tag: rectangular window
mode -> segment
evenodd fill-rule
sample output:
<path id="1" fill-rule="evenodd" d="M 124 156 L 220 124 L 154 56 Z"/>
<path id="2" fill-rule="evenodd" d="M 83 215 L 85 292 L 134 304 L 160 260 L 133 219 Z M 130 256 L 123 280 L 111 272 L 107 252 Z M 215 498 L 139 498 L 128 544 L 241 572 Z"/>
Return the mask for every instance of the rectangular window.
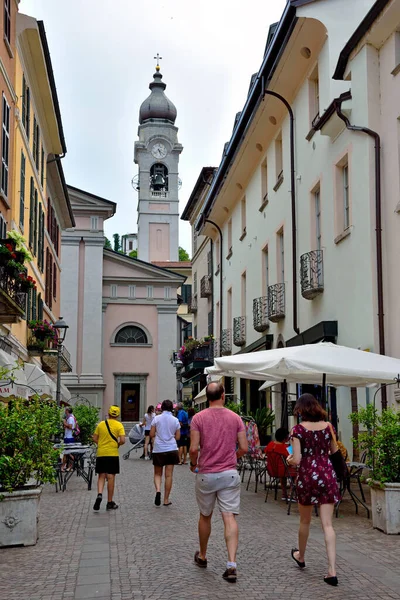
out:
<path id="1" fill-rule="evenodd" d="M 33 242 L 33 252 L 36 257 L 37 252 L 38 232 L 38 194 L 36 188 L 34 191 L 34 221 Z"/>
<path id="2" fill-rule="evenodd" d="M 241 201 L 241 219 L 242 233 L 240 237 L 240 240 L 244 239 L 244 238 L 246 234 L 246 197 L 244 197 Z"/>
<path id="3" fill-rule="evenodd" d="M 310 125 L 310 129 L 313 125 L 313 122 L 317 120 L 319 117 L 320 108 L 319 107 L 320 102 L 319 99 L 319 80 L 318 65 L 316 65 L 315 68 L 309 78 L 309 107 Z"/>
<path id="4" fill-rule="evenodd" d="M 54 300 L 56 300 L 57 294 L 57 273 L 56 264 L 57 263 L 53 262 L 53 287 L 52 291 Z"/>
<path id="5" fill-rule="evenodd" d="M 4 0 L 4 36 L 6 39 L 9 45 L 11 45 L 11 0 Z"/>
<path id="6" fill-rule="evenodd" d="M 275 156 L 276 178 L 277 182 L 275 188 L 282 183 L 283 179 L 283 156 L 282 137 L 282 133 L 281 131 L 275 141 Z"/>
<path id="7" fill-rule="evenodd" d="M 232 221 L 231 218 L 228 222 L 228 253 L 227 258 L 231 256 L 232 254 Z"/>
<path id="8" fill-rule="evenodd" d="M 38 289 L 34 288 L 32 290 L 32 320 L 36 320 L 37 318 L 37 290 Z"/>
<path id="9" fill-rule="evenodd" d="M 194 338 L 197 339 L 197 325 L 195 325 L 194 328 Z"/>
<path id="10" fill-rule="evenodd" d="M 24 224 L 25 199 L 25 176 L 26 158 L 21 150 L 21 158 L 20 181 L 20 213 L 19 220 L 21 228 L 23 228 Z"/>
<path id="11" fill-rule="evenodd" d="M 196 229 L 194 227 L 193 230 L 193 255 L 197 252 L 198 238 L 198 233 Z"/>
<path id="12" fill-rule="evenodd" d="M 170 300 L 171 298 L 171 287 L 167 286 L 165 287 L 164 288 L 164 299 L 166 300 Z"/>
<path id="13" fill-rule="evenodd" d="M 261 168 L 261 206 L 263 209 L 266 205 L 268 201 L 268 169 L 267 160 L 265 160 L 262 165 Z"/>
<path id="14" fill-rule="evenodd" d="M 348 164 L 346 163 L 342 168 L 342 175 L 343 199 L 344 221 L 344 229 L 347 229 L 350 225 L 350 209 L 349 186 L 349 175 Z"/>
<path id="15" fill-rule="evenodd" d="M 32 319 L 32 313 L 31 309 L 32 301 L 32 290 L 33 289 L 29 288 L 27 294 L 26 316 L 27 323 L 28 322 Z"/>
<path id="16" fill-rule="evenodd" d="M 0 239 L 5 239 L 6 237 L 6 222 L 4 217 L 0 212 Z"/>
<path id="17" fill-rule="evenodd" d="M 213 333 L 213 313 L 211 310 L 208 314 L 208 334 L 210 337 Z"/>
<path id="18" fill-rule="evenodd" d="M 153 299 L 154 293 L 154 287 L 152 286 L 147 286 L 147 299 Z"/>
<path id="19" fill-rule="evenodd" d="M 43 302 L 40 292 L 38 295 L 37 302 L 38 320 L 43 320 Z"/>
<path id="20" fill-rule="evenodd" d="M 29 245 L 31 249 L 33 248 L 34 234 L 34 191 L 35 193 L 34 184 L 34 180 L 32 176 L 30 179 L 30 196 L 29 219 Z"/>
<path id="21" fill-rule="evenodd" d="M 22 121 L 28 141 L 30 137 L 30 90 L 26 83 L 25 77 L 23 74 L 22 95 Z"/>
<path id="22" fill-rule="evenodd" d="M 135 299 L 136 297 L 136 286 L 134 285 L 129 285 L 129 298 L 131 299 Z"/>
<path id="23" fill-rule="evenodd" d="M 315 218 L 316 236 L 316 249 L 320 251 L 322 246 L 321 237 L 321 217 L 320 194 L 320 187 L 314 193 Z"/>
<path id="24" fill-rule="evenodd" d="M 91 216 L 91 230 L 94 231 L 98 231 L 98 217 L 96 216 Z"/>
<path id="25" fill-rule="evenodd" d="M 188 304 L 189 303 L 189 299 L 191 295 L 192 290 L 192 286 L 187 284 L 185 284 L 181 286 L 181 294 L 182 300 L 184 304 Z"/>
<path id="26" fill-rule="evenodd" d="M 42 259 L 42 247 L 44 244 L 44 240 L 42 237 L 42 218 L 43 214 L 42 205 L 43 204 L 39 203 L 38 208 L 39 209 L 38 216 L 38 246 L 37 250 L 38 258 L 38 267 L 41 272 L 42 268 L 41 261 Z"/>
<path id="27" fill-rule="evenodd" d="M 40 174 L 41 181 L 41 185 L 43 190 L 44 184 L 44 171 L 45 155 L 43 146 L 42 145 L 41 154 L 41 176 Z"/>
<path id="28" fill-rule="evenodd" d="M 129 251 L 133 250 L 133 242 L 131 241 L 129 241 Z"/>
<path id="29" fill-rule="evenodd" d="M 50 251 L 48 247 L 46 250 L 46 276 L 45 297 L 45 302 L 48 307 L 51 308 L 51 296 L 50 292 L 52 283 L 51 281 L 51 277 L 50 268 L 51 262 Z"/>
<path id="30" fill-rule="evenodd" d="M 277 267 L 278 275 L 280 279 L 278 283 L 285 283 L 285 267 L 284 244 L 284 233 L 283 229 L 278 232 L 277 237 L 277 253 L 278 263 Z"/>
<path id="31" fill-rule="evenodd" d="M 193 276 L 193 295 L 196 296 L 197 296 L 197 272 L 195 272 Z"/>
<path id="32" fill-rule="evenodd" d="M 8 197 L 8 182 L 9 160 L 10 127 L 10 108 L 3 93 L 2 102 L 2 161 L 1 184 L 1 190 L 6 198 Z"/>
<path id="33" fill-rule="evenodd" d="M 267 297 L 269 282 L 270 281 L 269 274 L 269 260 L 268 247 L 263 248 L 262 261 L 262 281 L 263 295 Z"/>
<path id="34" fill-rule="evenodd" d="M 43 274 L 44 268 L 44 249 L 45 229 L 44 225 L 45 217 L 43 209 L 42 211 L 40 223 L 41 240 L 42 240 L 41 246 L 40 261 L 40 269 Z"/>
<path id="35" fill-rule="evenodd" d="M 37 126 L 36 117 L 34 114 L 33 125 L 33 135 L 32 148 L 32 152 L 35 163 L 36 165 L 37 147 L 38 143 L 37 136 Z"/>
<path id="36" fill-rule="evenodd" d="M 117 298 L 118 294 L 118 286 L 116 284 L 112 284 L 111 287 L 111 297 L 113 298 Z"/>

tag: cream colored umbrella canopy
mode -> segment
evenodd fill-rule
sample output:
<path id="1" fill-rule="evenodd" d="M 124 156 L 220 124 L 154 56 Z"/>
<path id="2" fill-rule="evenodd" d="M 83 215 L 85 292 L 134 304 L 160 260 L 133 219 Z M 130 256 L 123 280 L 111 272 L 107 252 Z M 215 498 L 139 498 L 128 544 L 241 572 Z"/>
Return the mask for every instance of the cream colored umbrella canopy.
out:
<path id="1" fill-rule="evenodd" d="M 271 381 L 278 383 L 284 380 L 288 382 L 299 383 L 321 384 L 325 374 L 326 378 L 326 385 L 356 387 L 365 387 L 376 384 L 393 383 L 400 373 L 400 359 L 394 358 L 330 343 L 322 343 L 276 349 L 217 358 L 213 361 L 215 366 L 204 369 L 208 374 Z"/>

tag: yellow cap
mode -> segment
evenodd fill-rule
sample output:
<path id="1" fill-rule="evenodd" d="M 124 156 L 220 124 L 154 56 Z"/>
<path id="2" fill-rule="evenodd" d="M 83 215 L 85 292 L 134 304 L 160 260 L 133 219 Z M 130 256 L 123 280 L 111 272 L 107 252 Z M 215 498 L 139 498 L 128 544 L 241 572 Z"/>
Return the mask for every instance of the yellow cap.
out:
<path id="1" fill-rule="evenodd" d="M 120 408 L 117 406 L 115 405 L 111 405 L 109 409 L 109 415 L 112 417 L 118 417 L 120 414 Z"/>

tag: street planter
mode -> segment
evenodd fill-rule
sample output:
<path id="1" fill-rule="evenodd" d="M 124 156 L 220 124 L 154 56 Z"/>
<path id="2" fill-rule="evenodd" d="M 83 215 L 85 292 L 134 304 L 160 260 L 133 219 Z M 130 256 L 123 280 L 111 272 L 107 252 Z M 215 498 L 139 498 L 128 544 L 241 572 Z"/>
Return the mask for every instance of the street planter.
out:
<path id="1" fill-rule="evenodd" d="M 400 534 L 400 483 L 389 483 L 381 484 L 378 482 L 371 483 L 371 494 L 372 516 L 373 527 L 388 534 Z"/>
<path id="2" fill-rule="evenodd" d="M 0 548 L 12 546 L 25 546 L 36 545 L 38 538 L 39 504 L 42 490 L 39 486 L 32 489 L 28 487 L 9 493 L 0 493 L 1 500 L 0 501 Z"/>

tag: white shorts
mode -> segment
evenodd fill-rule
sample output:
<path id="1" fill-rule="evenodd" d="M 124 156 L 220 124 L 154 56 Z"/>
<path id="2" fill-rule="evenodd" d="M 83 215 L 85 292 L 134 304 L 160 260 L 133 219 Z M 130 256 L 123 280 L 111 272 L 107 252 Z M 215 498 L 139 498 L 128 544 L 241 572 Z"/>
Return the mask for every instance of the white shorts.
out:
<path id="1" fill-rule="evenodd" d="M 240 510 L 240 498 L 241 480 L 237 470 L 229 470 L 223 472 L 217 473 L 197 474 L 195 487 L 196 493 L 196 498 L 200 512 L 205 516 L 211 515 L 214 509 L 216 500 L 219 508 L 222 513 L 228 513 L 239 514 Z"/>

